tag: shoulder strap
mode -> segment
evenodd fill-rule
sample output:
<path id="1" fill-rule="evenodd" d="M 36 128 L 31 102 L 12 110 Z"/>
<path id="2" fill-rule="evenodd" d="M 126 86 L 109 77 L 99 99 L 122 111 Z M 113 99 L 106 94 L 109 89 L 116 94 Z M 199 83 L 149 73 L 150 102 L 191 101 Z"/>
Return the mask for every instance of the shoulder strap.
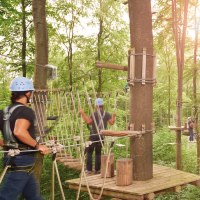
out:
<path id="1" fill-rule="evenodd" d="M 15 143 L 17 142 L 11 130 L 10 125 L 10 117 L 15 109 L 24 105 L 16 105 L 12 106 L 9 110 L 9 107 L 6 107 L 4 110 L 4 115 L 3 119 L 4 121 L 3 132 L 5 143 Z"/>
<path id="2" fill-rule="evenodd" d="M 104 128 L 104 121 L 103 120 L 105 116 L 105 109 L 102 115 L 100 111 L 100 114 L 98 114 L 99 121 L 98 124 L 98 128 L 100 128 L 102 124 L 102 128 Z"/>
<path id="3" fill-rule="evenodd" d="M 15 109 L 21 106 L 24 106 L 22 105 L 16 105 L 12 106 L 9 110 L 9 106 L 7 106 L 4 110 L 4 115 L 3 120 L 8 120 Z"/>

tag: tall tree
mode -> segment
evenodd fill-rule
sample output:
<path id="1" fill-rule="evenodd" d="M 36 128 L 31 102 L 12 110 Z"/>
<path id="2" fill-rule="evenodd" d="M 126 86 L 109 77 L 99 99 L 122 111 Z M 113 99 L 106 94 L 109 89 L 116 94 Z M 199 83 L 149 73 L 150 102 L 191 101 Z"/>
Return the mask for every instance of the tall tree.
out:
<path id="1" fill-rule="evenodd" d="M 27 75 L 27 71 L 30 72 L 30 69 L 27 70 L 27 55 L 30 63 L 29 66 L 31 66 L 32 56 L 30 55 L 34 52 L 30 51 L 31 42 L 29 38 L 27 41 L 27 35 L 31 36 L 30 35 L 30 31 L 31 27 L 29 22 L 32 20 L 31 16 L 33 15 L 30 11 L 31 5 L 31 0 L 17 0 L 15 1 L 11 0 L 6 1 L 1 1 L 0 5 L 0 9 L 2 14 L 0 18 L 0 33 L 1 37 L 0 54 L 4 56 L 3 58 L 6 63 L 10 68 L 10 70 L 21 73 L 21 75 L 25 76 Z M 27 50 L 29 50 L 28 56 L 27 54 Z"/>
<path id="2" fill-rule="evenodd" d="M 130 0 L 128 1 L 129 9 L 130 26 L 131 40 L 131 48 L 135 50 L 135 54 L 131 54 L 135 57 L 135 69 L 130 69 L 134 67 L 133 59 L 129 61 L 129 73 L 134 72 L 133 79 L 130 85 L 131 104 L 130 113 L 130 122 L 133 130 L 143 132 L 140 137 L 130 137 L 131 153 L 131 157 L 133 160 L 133 180 L 146 180 L 152 178 L 153 174 L 152 137 L 152 113 L 153 109 L 152 105 L 153 95 L 153 45 L 152 22 L 151 1 L 147 0 L 133 0 L 135 1 Z M 146 63 L 142 55 L 145 47 L 147 56 Z M 145 76 L 142 81 L 143 74 L 145 74 Z M 146 80 L 150 80 L 149 82 Z"/>
<path id="3" fill-rule="evenodd" d="M 30 7 L 31 3 L 31 0 L 21 0 L 22 14 L 22 43 L 21 52 L 21 56 L 22 64 L 21 62 L 22 68 L 22 74 L 25 78 L 27 74 L 27 63 L 26 59 L 27 55 L 27 30 L 28 26 L 27 24 L 28 16 L 31 14 L 26 11 L 27 6 L 28 7 Z"/>
<path id="4" fill-rule="evenodd" d="M 46 0 L 33 0 L 32 3 L 33 16 L 35 35 L 35 42 L 36 48 L 35 63 L 34 86 L 37 89 L 46 89 L 47 87 L 47 73 L 46 66 L 48 63 L 48 36 L 46 18 Z M 45 122 L 45 110 L 45 105 L 43 101 L 42 103 L 41 99 L 45 99 L 47 98 L 40 96 L 44 94 L 35 92 L 34 95 L 37 97 L 34 99 L 39 99 L 40 101 L 38 102 L 33 102 L 38 106 L 35 106 L 35 111 L 37 119 L 38 119 L 42 119 L 40 121 L 38 120 L 38 122 L 37 126 L 38 130 L 44 130 Z M 43 156 L 39 153 L 38 152 L 37 160 L 37 164 L 35 173 L 38 180 L 40 180 L 42 169 L 43 160 Z M 42 141 L 42 137 L 40 137 L 40 142 Z M 42 133 L 37 133 L 41 136 Z M 39 118 L 39 116 L 44 116 L 41 118 Z"/>
<path id="5" fill-rule="evenodd" d="M 181 139 L 181 134 L 182 106 L 182 97 L 183 77 L 184 60 L 184 55 L 186 35 L 187 24 L 188 4 L 188 0 L 184 0 L 184 3 L 183 10 L 181 9 L 181 5 L 180 3 L 178 8 L 178 4 L 176 0 L 172 0 L 172 6 L 173 32 L 175 41 L 176 49 L 177 68 L 178 76 L 177 102 L 176 105 L 177 108 L 176 113 L 176 117 L 177 121 L 176 124 L 177 128 L 176 133 L 176 168 L 181 170 L 182 166 Z"/>
<path id="6" fill-rule="evenodd" d="M 193 114 L 195 118 L 195 131 L 197 134 L 197 168 L 198 174 L 200 171 L 200 137 L 198 125 L 198 110 L 197 87 L 197 77 L 198 73 L 197 60 L 198 44 L 199 32 L 200 20 L 197 16 L 197 9 L 199 5 L 198 1 L 196 1 L 195 6 L 195 15 L 194 19 L 195 31 L 194 50 L 194 58 L 193 77 L 193 92 L 194 110 L 194 114 Z"/>
<path id="7" fill-rule="evenodd" d="M 103 1 L 101 12 L 99 6 L 99 0 L 91 1 L 80 0 L 67 3 L 71 1 L 64 1 L 56 0 L 50 6 L 48 11 L 51 16 L 50 23 L 53 22 L 50 29 L 50 55 L 50 61 L 59 67 L 59 77 L 56 82 L 54 80 L 54 85 L 58 84 L 58 83 L 65 87 L 70 85 L 77 86 L 81 89 L 83 85 L 77 82 L 84 80 L 85 84 L 89 79 L 89 75 L 90 73 L 96 90 L 98 90 L 99 86 L 98 75 L 98 70 L 95 66 L 95 62 L 98 58 L 98 50 L 102 61 L 106 61 L 118 63 L 127 63 L 126 56 L 129 43 L 127 23 L 125 23 L 122 17 L 126 8 L 118 2 L 113 0 Z M 121 88 L 125 85 L 126 77 L 123 73 L 117 72 L 102 70 L 100 86 L 101 90 Z M 101 17 L 103 20 L 101 39 L 97 40 L 100 25 L 99 20 Z M 117 79 L 121 79 L 115 84 L 109 84 Z M 74 18 L 70 18 L 73 9 Z M 101 46 L 97 45 L 100 40 Z M 91 83 L 86 86 L 90 87 Z M 88 17 L 89 13 L 92 17 Z M 73 32 L 73 38 L 71 33 Z"/>
<path id="8" fill-rule="evenodd" d="M 34 0 L 32 1 L 33 13 L 34 26 L 35 34 L 35 41 L 36 47 L 35 54 L 36 52 L 35 59 L 35 65 L 34 84 L 36 89 L 45 89 L 47 86 L 47 73 L 46 66 L 48 63 L 48 36 L 46 18 L 46 7 L 45 9 L 46 4 L 46 0 Z"/>

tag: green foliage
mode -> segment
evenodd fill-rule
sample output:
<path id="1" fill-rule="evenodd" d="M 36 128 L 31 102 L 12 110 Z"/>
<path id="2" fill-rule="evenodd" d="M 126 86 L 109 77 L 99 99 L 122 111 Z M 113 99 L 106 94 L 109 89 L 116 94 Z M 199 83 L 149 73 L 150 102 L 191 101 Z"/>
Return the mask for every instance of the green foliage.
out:
<path id="1" fill-rule="evenodd" d="M 0 61 L 0 109 L 2 109 L 10 103 L 10 92 L 8 86 L 10 82 L 10 79 L 7 77 L 9 77 L 8 72 L 6 69 L 7 68 L 3 66 L 4 64 L 5 63 Z"/>
<path id="2" fill-rule="evenodd" d="M 175 167 L 175 161 L 176 147 L 175 140 L 176 142 L 175 135 L 175 131 L 169 131 L 168 128 L 164 128 L 157 130 L 155 134 L 154 133 L 153 147 L 154 163 L 156 163 L 161 165 L 165 165 L 176 168 Z M 182 138 L 182 153 L 183 167 L 183 171 L 189 172 L 195 174 L 196 172 L 197 155 L 196 154 L 196 143 L 189 143 L 188 141 L 188 137 L 183 135 Z M 155 198 L 155 200 L 186 200 L 199 199 L 200 197 L 200 189 L 197 187 L 190 185 L 188 185 L 182 189 L 180 193 L 165 193 L 160 195 Z"/>
<path id="3" fill-rule="evenodd" d="M 153 150 L 154 162 L 158 164 L 167 165 L 174 167 L 175 165 L 175 152 L 176 148 L 175 143 L 175 134 L 174 132 L 170 132 L 167 128 L 164 128 L 157 130 L 153 138 Z"/>
<path id="4" fill-rule="evenodd" d="M 44 165 L 41 182 L 41 193 L 44 199 L 46 200 L 51 199 L 51 193 L 52 167 L 52 161 L 50 157 L 46 157 L 44 160 Z M 61 164 L 59 163 L 57 163 L 59 169 L 59 173 L 64 191 L 66 199 L 76 199 L 76 192 L 75 190 L 71 190 L 67 188 L 67 184 L 64 182 L 67 180 L 77 178 L 79 177 L 80 173 L 79 171 L 75 171 L 67 168 Z M 55 172 L 55 199 L 62 199 L 62 195 L 60 190 L 58 181 L 56 173 L 56 170 Z M 80 198 L 81 199 L 89 199 L 87 194 L 85 193 L 81 193 Z"/>
<path id="5" fill-rule="evenodd" d="M 22 51 L 21 53 L 23 37 L 22 22 L 23 15 L 25 16 L 26 26 L 26 32 L 27 36 L 26 41 L 27 46 L 26 47 L 26 58 L 29 62 L 27 69 L 27 73 L 29 76 L 32 75 L 33 70 L 33 65 L 31 64 L 30 63 L 33 63 L 32 59 L 33 59 L 32 43 L 33 43 L 31 35 L 29 33 L 32 27 L 31 23 L 32 19 L 30 10 L 31 6 L 31 1 L 29 0 L 24 1 L 25 7 L 25 11 L 23 14 L 22 7 L 22 1 L 16 0 L 9 0 L 5 1 L 0 1 L 0 10 L 2 13 L 0 20 L 0 53 L 3 57 L 2 60 L 4 60 L 4 66 L 8 68 L 7 69 L 9 72 L 9 77 L 16 76 L 16 72 L 22 75 Z"/>
<path id="6" fill-rule="evenodd" d="M 175 145 L 171 144 L 175 142 L 175 133 L 170 132 L 167 127 L 166 128 L 158 129 L 154 135 L 153 145 L 154 163 L 155 163 L 172 167 L 175 167 Z M 188 185 L 182 189 L 180 193 L 174 193 L 170 192 L 166 193 L 156 196 L 155 200 L 183 200 L 200 199 L 200 189 L 197 187 Z M 195 164 L 196 156 L 195 151 L 196 147 L 195 143 L 188 143 L 186 135 L 182 137 L 183 143 L 182 147 L 183 161 L 183 170 L 188 172 L 195 173 Z M 65 168 L 62 164 L 58 164 L 59 169 L 59 173 L 62 174 L 61 178 L 66 197 L 66 199 L 76 199 L 76 191 L 67 189 L 65 182 L 67 180 L 77 178 L 79 177 L 79 172 Z M 45 158 L 44 169 L 42 179 L 42 193 L 45 199 L 50 199 L 50 190 L 51 170 L 51 166 L 52 162 L 49 156 Z M 127 147 L 129 147 L 129 139 L 125 138 L 116 141 L 114 146 L 113 151 L 115 158 L 115 160 L 119 158 L 125 157 L 129 157 Z M 62 199 L 61 194 L 59 189 L 58 182 L 56 182 L 56 199 Z M 82 193 L 80 198 L 85 200 L 89 199 L 87 193 Z M 117 146 L 117 144 L 123 144 L 126 146 L 121 147 Z"/>
<path id="7" fill-rule="evenodd" d="M 54 63 L 54 65 L 58 66 L 58 74 L 59 78 L 53 82 L 54 86 L 60 86 L 65 88 L 69 88 L 70 80 L 70 72 L 71 74 L 73 87 L 83 90 L 83 82 L 89 86 L 90 78 L 93 80 L 95 89 L 98 87 L 98 81 L 97 76 L 99 71 L 96 67 L 95 64 L 97 57 L 97 36 L 99 27 L 99 14 L 96 14 L 100 12 L 104 19 L 101 46 L 101 60 L 107 62 L 119 64 L 127 63 L 127 59 L 126 56 L 129 42 L 128 35 L 128 26 L 122 19 L 123 12 L 118 10 L 125 8 L 119 3 L 112 1 L 104 2 L 101 12 L 98 2 L 81 2 L 78 6 L 75 1 L 69 5 L 62 1 L 56 1 L 56 9 L 55 4 L 49 5 L 48 11 L 50 16 L 50 23 L 52 23 L 50 31 L 50 63 Z M 102 91 L 111 90 L 122 89 L 126 82 L 126 76 L 120 72 L 109 70 L 102 70 Z M 95 18 L 88 18 L 88 13 L 95 16 Z M 70 55 L 72 46 L 73 52 L 72 57 Z M 70 62 L 71 58 L 72 60 L 72 67 Z M 79 29 L 84 30 L 78 32 Z M 109 13 L 106 12 L 109 8 Z M 73 15 L 68 14 L 73 12 Z M 63 17 L 65 15 L 69 17 Z"/>
<path id="8" fill-rule="evenodd" d="M 183 190 L 179 193 L 167 193 L 160 195 L 155 198 L 155 200 L 195 200 L 200 198 L 200 189 L 197 187 L 191 185 L 187 185 L 187 186 L 183 188 Z"/>

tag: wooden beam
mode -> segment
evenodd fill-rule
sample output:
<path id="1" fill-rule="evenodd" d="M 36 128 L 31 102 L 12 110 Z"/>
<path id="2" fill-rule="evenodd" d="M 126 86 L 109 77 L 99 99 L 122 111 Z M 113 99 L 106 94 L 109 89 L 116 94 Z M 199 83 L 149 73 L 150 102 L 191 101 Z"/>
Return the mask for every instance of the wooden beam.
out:
<path id="1" fill-rule="evenodd" d="M 196 181 L 190 183 L 193 185 L 200 187 L 200 180 L 196 180 Z"/>
<path id="2" fill-rule="evenodd" d="M 145 194 L 144 197 L 145 200 L 153 200 L 155 196 L 155 193 L 148 193 L 150 194 Z"/>
<path id="3" fill-rule="evenodd" d="M 126 66 L 124 66 L 116 64 L 109 63 L 105 63 L 98 61 L 97 60 L 96 65 L 98 68 L 105 68 L 117 70 L 128 71 L 128 67 Z"/>
<path id="4" fill-rule="evenodd" d="M 136 136 L 143 133 L 141 132 L 143 131 L 125 131 L 127 130 L 123 131 L 108 130 L 101 130 L 100 133 L 101 135 L 108 136 L 120 137 L 125 136 Z"/>
<path id="5" fill-rule="evenodd" d="M 173 126 L 169 126 L 167 127 L 171 130 L 176 130 L 174 131 L 179 130 L 184 130 L 186 128 L 183 126 L 179 127 Z"/>

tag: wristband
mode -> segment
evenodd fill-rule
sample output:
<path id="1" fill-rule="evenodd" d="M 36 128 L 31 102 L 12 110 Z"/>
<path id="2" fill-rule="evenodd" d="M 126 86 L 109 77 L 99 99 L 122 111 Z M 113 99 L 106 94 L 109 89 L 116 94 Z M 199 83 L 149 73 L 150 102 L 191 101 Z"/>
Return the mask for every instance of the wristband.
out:
<path id="1" fill-rule="evenodd" d="M 38 150 L 37 149 L 39 148 L 39 144 L 37 142 L 36 145 L 35 144 L 34 149 Z"/>

